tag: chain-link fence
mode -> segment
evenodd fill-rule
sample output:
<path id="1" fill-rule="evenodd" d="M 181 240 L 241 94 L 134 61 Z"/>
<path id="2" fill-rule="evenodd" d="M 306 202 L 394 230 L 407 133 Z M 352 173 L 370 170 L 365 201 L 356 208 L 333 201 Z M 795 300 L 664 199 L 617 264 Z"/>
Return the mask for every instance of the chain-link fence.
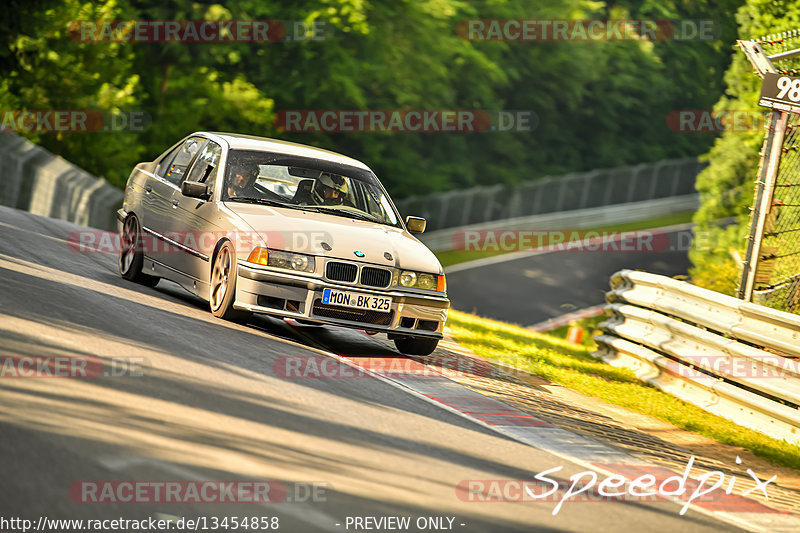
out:
<path id="1" fill-rule="evenodd" d="M 695 194 L 695 178 L 706 165 L 695 158 L 685 158 L 643 164 L 542 178 L 513 186 L 498 185 L 408 198 L 395 202 L 402 215 L 422 216 L 428 220 L 428 230 L 437 230 L 512 218 L 677 196 Z"/>
<path id="2" fill-rule="evenodd" d="M 774 106 L 762 152 L 752 211 L 747 252 L 739 291 L 740 297 L 774 308 L 791 312 L 800 312 L 800 152 L 800 107 L 779 104 Z M 742 41 L 740 45 L 761 77 L 765 79 L 765 88 L 772 82 L 768 79 L 771 74 L 775 87 L 790 86 L 800 71 L 800 31 L 794 30 L 752 41 Z M 762 102 L 766 93 L 766 88 L 762 93 Z"/>
<path id="3" fill-rule="evenodd" d="M 782 156 L 770 211 L 766 219 L 764 235 L 762 240 L 760 274 L 756 281 L 753 299 L 768 306 L 795 312 L 800 311 L 800 155 L 797 150 L 800 146 L 800 115 L 793 114 L 788 117 L 787 132 L 782 149 Z"/>

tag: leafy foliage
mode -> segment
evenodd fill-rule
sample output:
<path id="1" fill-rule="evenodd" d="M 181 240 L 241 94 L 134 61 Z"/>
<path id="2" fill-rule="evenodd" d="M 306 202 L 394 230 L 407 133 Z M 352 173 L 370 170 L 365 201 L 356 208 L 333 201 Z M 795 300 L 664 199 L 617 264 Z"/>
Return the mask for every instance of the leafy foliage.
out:
<path id="1" fill-rule="evenodd" d="M 750 131 L 727 130 L 718 138 L 706 157 L 710 164 L 698 177 L 697 188 L 701 195 L 701 206 L 694 217 L 696 238 L 694 247 L 690 252 L 690 258 L 694 266 L 690 272 L 694 282 L 707 288 L 732 295 L 737 287 L 740 270 L 735 256 L 744 257 L 745 239 L 753 197 L 760 152 L 766 130 L 758 129 Z M 800 5 L 790 0 L 748 0 L 736 13 L 740 39 L 750 39 L 800 27 Z M 737 50 L 725 75 L 727 90 L 715 106 L 715 110 L 739 110 L 764 111 L 756 106 L 761 82 L 743 53 Z M 728 219 L 734 219 L 734 224 L 723 228 L 719 222 Z"/>
<path id="2" fill-rule="evenodd" d="M 10 11 L 21 14 L 2 23 L 0 109 L 97 109 L 107 111 L 144 110 L 153 121 L 145 131 L 85 133 L 36 133 L 28 135 L 52 150 L 120 186 L 136 161 L 151 159 L 188 132 L 207 129 L 271 136 L 326 147 L 362 159 L 375 169 L 392 194 L 399 197 L 482 184 L 514 183 L 546 175 L 699 154 L 711 145 L 713 135 L 675 133 L 665 126 L 667 114 L 676 109 L 706 109 L 719 97 L 736 27 L 735 21 L 720 19 L 717 13 L 734 12 L 743 0 L 696 1 L 482 0 L 303 0 L 295 2 L 236 0 L 220 3 L 179 0 L 108 0 L 93 3 L 82 0 L 10 0 Z M 459 21 L 476 18 L 558 19 L 713 18 L 719 26 L 719 37 L 708 41 L 509 42 L 465 40 L 455 31 Z M 290 133 L 277 130 L 273 118 L 278 110 L 528 110 L 538 117 L 533 131 L 468 133 Z M 83 42 L 68 36 L 72 20 L 252 20 L 275 19 L 327 23 L 320 39 L 268 43 L 246 42 L 195 43 Z"/>

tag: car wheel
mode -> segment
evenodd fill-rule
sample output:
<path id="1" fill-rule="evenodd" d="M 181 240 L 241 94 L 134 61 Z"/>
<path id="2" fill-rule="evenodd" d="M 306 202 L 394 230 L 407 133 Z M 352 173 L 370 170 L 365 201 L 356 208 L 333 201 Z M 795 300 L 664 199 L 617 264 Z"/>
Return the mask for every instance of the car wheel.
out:
<path id="1" fill-rule="evenodd" d="M 233 305 L 235 297 L 237 274 L 237 266 L 235 252 L 230 242 L 225 242 L 217 252 L 212 266 L 209 302 L 212 314 L 225 320 L 244 322 L 251 317 L 251 313 L 234 309 Z"/>
<path id="2" fill-rule="evenodd" d="M 436 348 L 439 342 L 439 339 L 435 339 L 423 337 L 413 337 L 406 336 L 394 338 L 395 347 L 402 353 L 408 355 L 420 355 L 422 356 L 431 354 Z"/>
<path id="3" fill-rule="evenodd" d="M 152 287 L 158 283 L 159 278 L 142 273 L 144 257 L 141 248 L 141 228 L 135 215 L 130 215 L 125 220 L 120 235 L 120 248 L 118 260 L 118 266 L 120 274 L 124 279 Z"/>

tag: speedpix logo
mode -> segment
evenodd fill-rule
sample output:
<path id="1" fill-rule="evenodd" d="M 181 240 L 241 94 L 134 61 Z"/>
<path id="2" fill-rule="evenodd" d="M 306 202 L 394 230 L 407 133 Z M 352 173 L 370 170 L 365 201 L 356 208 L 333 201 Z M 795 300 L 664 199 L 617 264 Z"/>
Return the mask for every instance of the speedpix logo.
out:
<path id="1" fill-rule="evenodd" d="M 756 512 L 764 507 L 745 497 L 754 492 L 768 500 L 768 485 L 777 479 L 777 474 L 764 481 L 749 468 L 745 471 L 749 477 L 743 482 L 735 475 L 717 470 L 703 473 L 695 479 L 690 476 L 695 460 L 693 455 L 688 461 L 681 475 L 661 467 L 651 466 L 602 463 L 595 465 L 613 473 L 603 474 L 588 470 L 571 475 L 568 480 L 556 478 L 554 474 L 562 470 L 562 465 L 537 473 L 532 480 L 463 480 L 456 487 L 456 495 L 460 500 L 470 502 L 557 502 L 551 513 L 556 516 L 566 502 L 645 501 L 676 499 L 684 502 L 678 514 L 684 515 L 692 504 L 711 509 L 736 509 L 742 512 L 752 511 Z M 748 487 L 739 495 L 733 493 L 738 481 Z M 741 459 L 736 457 L 737 464 L 741 464 Z"/>

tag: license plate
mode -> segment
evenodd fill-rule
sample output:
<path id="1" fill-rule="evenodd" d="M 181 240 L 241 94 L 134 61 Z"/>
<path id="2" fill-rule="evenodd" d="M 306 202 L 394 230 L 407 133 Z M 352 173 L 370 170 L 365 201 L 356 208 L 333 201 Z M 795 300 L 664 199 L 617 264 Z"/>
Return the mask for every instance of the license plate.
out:
<path id="1" fill-rule="evenodd" d="M 392 297 L 384 297 L 355 292 L 343 291 L 327 288 L 323 290 L 322 303 L 332 305 L 362 309 L 366 310 L 385 311 L 389 311 L 391 307 Z"/>

